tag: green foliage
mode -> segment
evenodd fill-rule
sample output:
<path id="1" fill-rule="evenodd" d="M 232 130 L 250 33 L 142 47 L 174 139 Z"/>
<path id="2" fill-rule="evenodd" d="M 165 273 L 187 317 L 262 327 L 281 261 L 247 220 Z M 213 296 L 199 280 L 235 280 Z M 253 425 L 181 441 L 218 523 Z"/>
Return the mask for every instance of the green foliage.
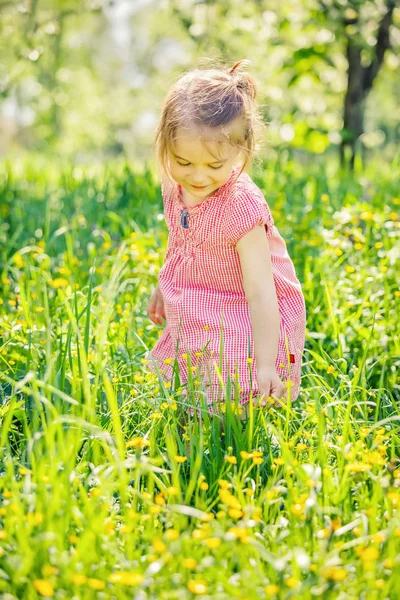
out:
<path id="1" fill-rule="evenodd" d="M 382 12 L 377 2 L 319 3 L 317 10 L 314 2 L 285 2 L 272 6 L 257 2 L 176 2 L 138 4 L 126 2 L 126 19 L 118 18 L 117 3 L 108 7 L 92 0 L 59 2 L 4 3 L 0 8 L 0 107 L 3 111 L 3 137 L 0 152 L 23 148 L 78 157 L 122 154 L 142 161 L 152 156 L 152 140 L 161 102 L 169 86 L 182 71 L 196 63 L 197 58 L 207 56 L 231 62 L 248 57 L 254 66 L 252 72 L 259 86 L 259 99 L 270 128 L 268 140 L 271 148 L 278 149 L 284 144 L 319 154 L 331 148 L 334 152 L 341 139 L 343 100 L 346 87 L 345 41 L 348 36 L 356 36 L 362 48 L 363 65 L 369 65 L 375 52 L 376 32 Z M 380 134 L 367 140 L 367 147 L 382 146 L 390 159 L 394 154 L 398 139 L 399 58 L 398 53 L 399 10 L 395 8 L 392 29 L 392 44 L 367 103 L 366 132 Z M 282 132 L 281 123 L 305 124 L 304 135 L 288 139 Z"/>

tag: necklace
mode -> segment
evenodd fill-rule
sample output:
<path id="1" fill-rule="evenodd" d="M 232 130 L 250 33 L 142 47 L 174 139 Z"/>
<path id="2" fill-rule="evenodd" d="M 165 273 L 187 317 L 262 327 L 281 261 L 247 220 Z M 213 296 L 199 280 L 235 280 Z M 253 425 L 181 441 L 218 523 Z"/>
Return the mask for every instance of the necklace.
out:
<path id="1" fill-rule="evenodd" d="M 189 225 L 189 213 L 187 209 L 185 208 L 186 209 L 182 209 L 180 218 L 181 224 L 183 228 L 188 229 Z"/>

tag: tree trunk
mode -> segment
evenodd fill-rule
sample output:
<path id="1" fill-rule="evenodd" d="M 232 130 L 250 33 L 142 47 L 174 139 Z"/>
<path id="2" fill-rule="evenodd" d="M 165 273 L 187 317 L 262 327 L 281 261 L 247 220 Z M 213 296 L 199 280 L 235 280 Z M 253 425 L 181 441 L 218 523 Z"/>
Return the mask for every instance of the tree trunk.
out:
<path id="1" fill-rule="evenodd" d="M 382 64 L 386 50 L 390 47 L 389 30 L 392 20 L 396 0 L 388 0 L 386 12 L 379 25 L 374 57 L 368 68 L 361 65 L 361 46 L 351 36 L 347 36 L 347 43 L 346 52 L 348 63 L 348 82 L 344 105 L 344 121 L 342 133 L 342 141 L 340 147 L 340 160 L 342 168 L 346 163 L 345 149 L 348 145 L 351 151 L 350 168 L 354 171 L 354 164 L 357 148 L 357 143 L 364 130 L 365 103 L 374 81 Z M 343 21 L 345 25 L 353 25 L 357 23 L 358 17 Z M 362 150 L 364 155 L 365 148 L 363 146 Z"/>

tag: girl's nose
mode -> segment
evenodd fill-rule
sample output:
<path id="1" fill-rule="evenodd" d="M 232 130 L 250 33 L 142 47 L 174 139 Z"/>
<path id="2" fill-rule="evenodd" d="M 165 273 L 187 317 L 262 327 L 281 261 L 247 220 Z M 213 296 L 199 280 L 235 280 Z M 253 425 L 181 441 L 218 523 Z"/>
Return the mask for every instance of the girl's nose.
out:
<path id="1" fill-rule="evenodd" d="M 201 185 L 204 183 L 205 179 L 205 175 L 200 172 L 194 172 L 192 175 L 191 179 L 193 184 L 196 185 Z"/>

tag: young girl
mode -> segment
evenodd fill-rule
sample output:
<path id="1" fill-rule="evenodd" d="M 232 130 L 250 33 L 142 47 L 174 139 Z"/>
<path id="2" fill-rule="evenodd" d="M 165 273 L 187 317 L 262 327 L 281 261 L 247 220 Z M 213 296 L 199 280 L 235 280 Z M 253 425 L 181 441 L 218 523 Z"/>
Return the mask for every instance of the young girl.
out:
<path id="1" fill-rule="evenodd" d="M 250 394 L 261 406 L 290 396 L 291 403 L 298 397 L 305 337 L 306 315 L 304 297 L 285 243 L 278 230 L 263 194 L 244 170 L 253 159 L 257 132 L 263 124 L 255 102 L 256 90 L 255 81 L 242 69 L 248 61 L 238 61 L 230 68 L 196 68 L 184 74 L 171 88 L 165 100 L 155 137 L 156 154 L 162 173 L 162 189 L 165 217 L 169 232 L 167 253 L 158 277 L 158 285 L 150 300 L 148 314 L 154 323 L 161 324 L 166 319 L 165 329 L 152 350 L 146 356 L 154 373 L 156 364 L 165 381 L 173 381 L 173 367 L 176 358 L 182 384 L 188 381 L 188 363 L 194 378 L 206 385 L 206 401 L 212 412 L 217 399 L 224 401 L 219 372 L 225 385 L 229 376 L 240 383 L 240 402 L 247 410 Z"/>

